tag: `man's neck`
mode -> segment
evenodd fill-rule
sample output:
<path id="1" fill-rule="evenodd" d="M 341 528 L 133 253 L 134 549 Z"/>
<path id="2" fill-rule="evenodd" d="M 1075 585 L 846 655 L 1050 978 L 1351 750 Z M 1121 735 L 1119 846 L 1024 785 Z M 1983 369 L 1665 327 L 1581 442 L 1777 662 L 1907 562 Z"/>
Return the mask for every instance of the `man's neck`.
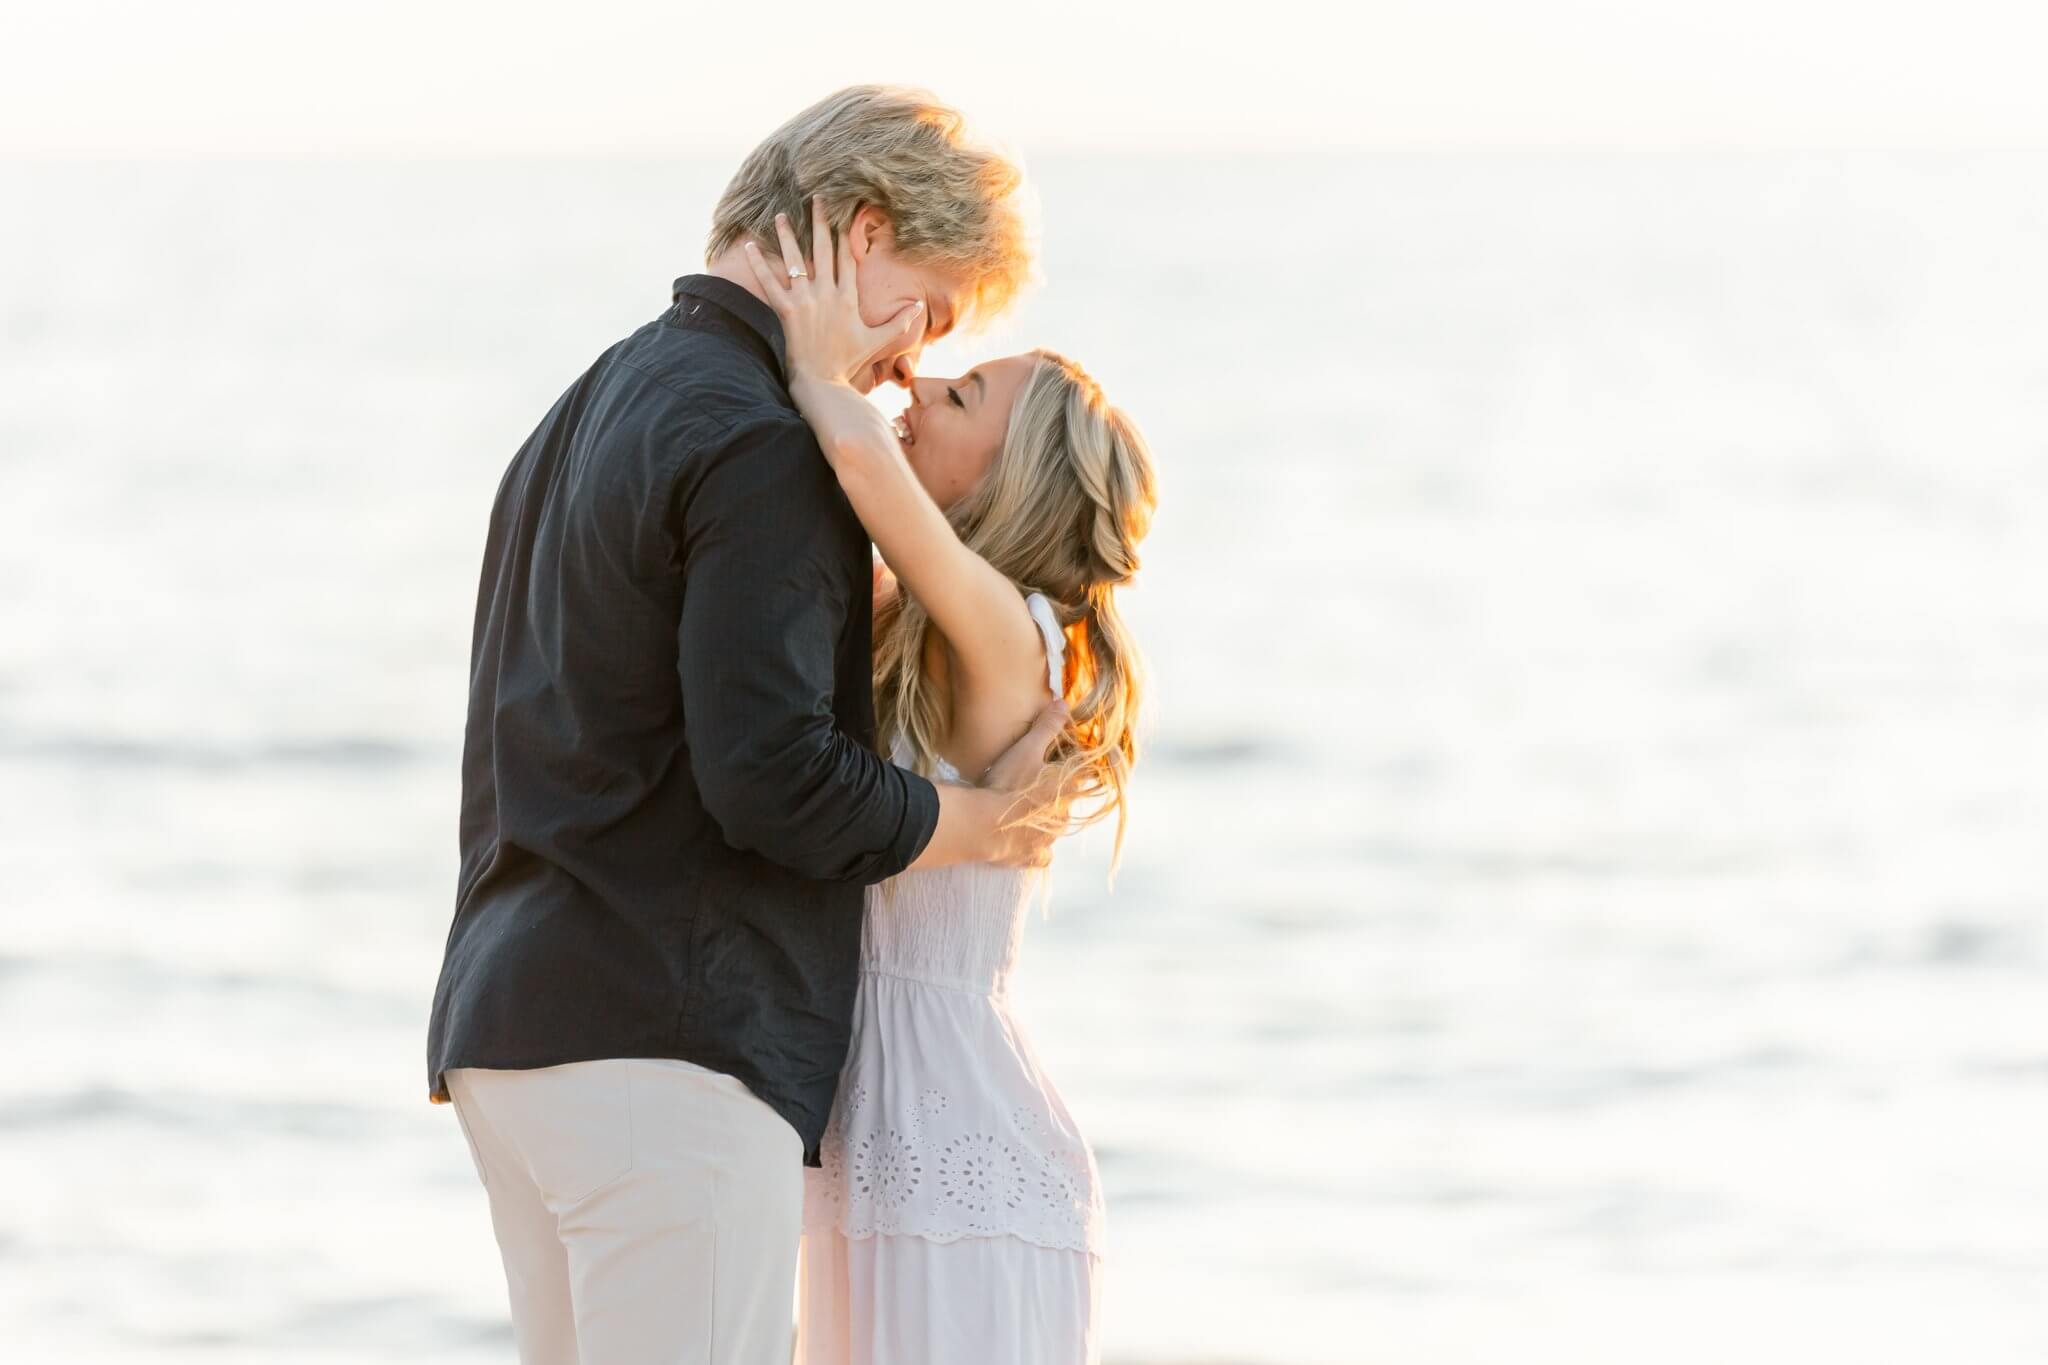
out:
<path id="1" fill-rule="evenodd" d="M 748 261 L 742 243 L 728 248 L 706 264 L 704 273 L 736 284 L 764 303 L 767 301 Z M 780 255 L 763 250 L 762 256 L 765 263 L 773 273 L 780 275 L 784 269 Z"/>

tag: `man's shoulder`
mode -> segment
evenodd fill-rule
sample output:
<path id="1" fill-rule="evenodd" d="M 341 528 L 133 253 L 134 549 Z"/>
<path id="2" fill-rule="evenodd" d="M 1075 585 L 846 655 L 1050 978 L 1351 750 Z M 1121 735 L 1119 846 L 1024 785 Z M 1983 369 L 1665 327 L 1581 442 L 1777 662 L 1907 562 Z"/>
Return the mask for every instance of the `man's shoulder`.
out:
<path id="1" fill-rule="evenodd" d="M 719 504 L 770 497 L 789 514 L 811 506 L 829 520 L 858 525 L 812 431 L 777 378 L 724 338 L 667 327 L 662 334 L 635 333 L 606 360 L 627 392 L 622 398 L 641 411 L 639 424 L 657 431 L 675 505 L 686 506 L 704 496 Z"/>
<path id="2" fill-rule="evenodd" d="M 679 327 L 658 319 L 621 341 L 607 356 L 608 364 L 637 378 L 644 385 L 646 401 L 719 426 L 803 424 L 777 377 L 738 342 L 715 333 Z"/>
<path id="3" fill-rule="evenodd" d="M 792 408 L 771 404 L 706 406 L 697 411 L 697 423 L 688 458 L 679 470 L 679 494 L 686 496 L 694 487 L 710 487 L 741 498 L 770 494 L 782 505 L 808 504 L 851 517 L 851 509 L 807 422 Z"/>
<path id="4" fill-rule="evenodd" d="M 730 339 L 654 321 L 616 344 L 592 367 L 593 401 L 586 409 L 599 423 L 590 434 L 609 433 L 608 440 L 633 432 L 632 443 L 660 451 L 655 460 L 675 478 L 736 452 L 780 466 L 792 478 L 825 466 L 814 436 L 775 374 Z"/>

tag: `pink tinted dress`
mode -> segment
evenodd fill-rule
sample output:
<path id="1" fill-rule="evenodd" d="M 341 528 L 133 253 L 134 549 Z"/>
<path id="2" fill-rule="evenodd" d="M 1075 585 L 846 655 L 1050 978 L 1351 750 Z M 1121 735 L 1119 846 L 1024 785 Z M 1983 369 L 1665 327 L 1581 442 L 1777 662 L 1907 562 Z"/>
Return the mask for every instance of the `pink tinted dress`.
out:
<path id="1" fill-rule="evenodd" d="M 822 1146 L 823 1170 L 806 1170 L 796 1365 L 1096 1365 L 1105 1214 L 1095 1160 L 1009 1007 L 1009 986 L 1039 874 L 985 864 L 904 873 L 868 891 L 851 1046 Z M 1049 604 L 1035 593 L 1026 602 L 1045 635 L 1051 691 L 1061 692 L 1063 641 Z M 957 782 L 958 774 L 940 759 L 937 778 Z"/>

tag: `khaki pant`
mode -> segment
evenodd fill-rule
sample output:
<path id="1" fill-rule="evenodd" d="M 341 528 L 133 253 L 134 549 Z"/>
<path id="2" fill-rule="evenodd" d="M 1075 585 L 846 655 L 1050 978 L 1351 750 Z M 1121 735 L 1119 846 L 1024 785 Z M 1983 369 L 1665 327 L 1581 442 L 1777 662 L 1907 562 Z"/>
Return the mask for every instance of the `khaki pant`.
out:
<path id="1" fill-rule="evenodd" d="M 682 1061 L 621 1058 L 521 1071 L 458 1069 L 447 1072 L 449 1090 L 485 1187 L 508 1281 L 512 1316 L 522 1365 L 788 1365 L 791 1347 L 791 1314 L 802 1205 L 801 1142 L 793 1128 L 735 1079 Z"/>

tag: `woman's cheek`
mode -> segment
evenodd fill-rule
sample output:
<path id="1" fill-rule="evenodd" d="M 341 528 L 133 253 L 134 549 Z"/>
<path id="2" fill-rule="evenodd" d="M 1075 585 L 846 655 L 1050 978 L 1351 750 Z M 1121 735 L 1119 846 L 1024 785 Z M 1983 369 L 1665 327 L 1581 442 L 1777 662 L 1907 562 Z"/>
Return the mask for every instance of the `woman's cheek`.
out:
<path id="1" fill-rule="evenodd" d="M 950 507 L 961 495 L 964 490 L 960 487 L 959 472 L 956 464 L 950 462 L 934 470 L 935 476 L 932 482 L 935 489 L 935 500 L 939 501 L 943 507 Z"/>

